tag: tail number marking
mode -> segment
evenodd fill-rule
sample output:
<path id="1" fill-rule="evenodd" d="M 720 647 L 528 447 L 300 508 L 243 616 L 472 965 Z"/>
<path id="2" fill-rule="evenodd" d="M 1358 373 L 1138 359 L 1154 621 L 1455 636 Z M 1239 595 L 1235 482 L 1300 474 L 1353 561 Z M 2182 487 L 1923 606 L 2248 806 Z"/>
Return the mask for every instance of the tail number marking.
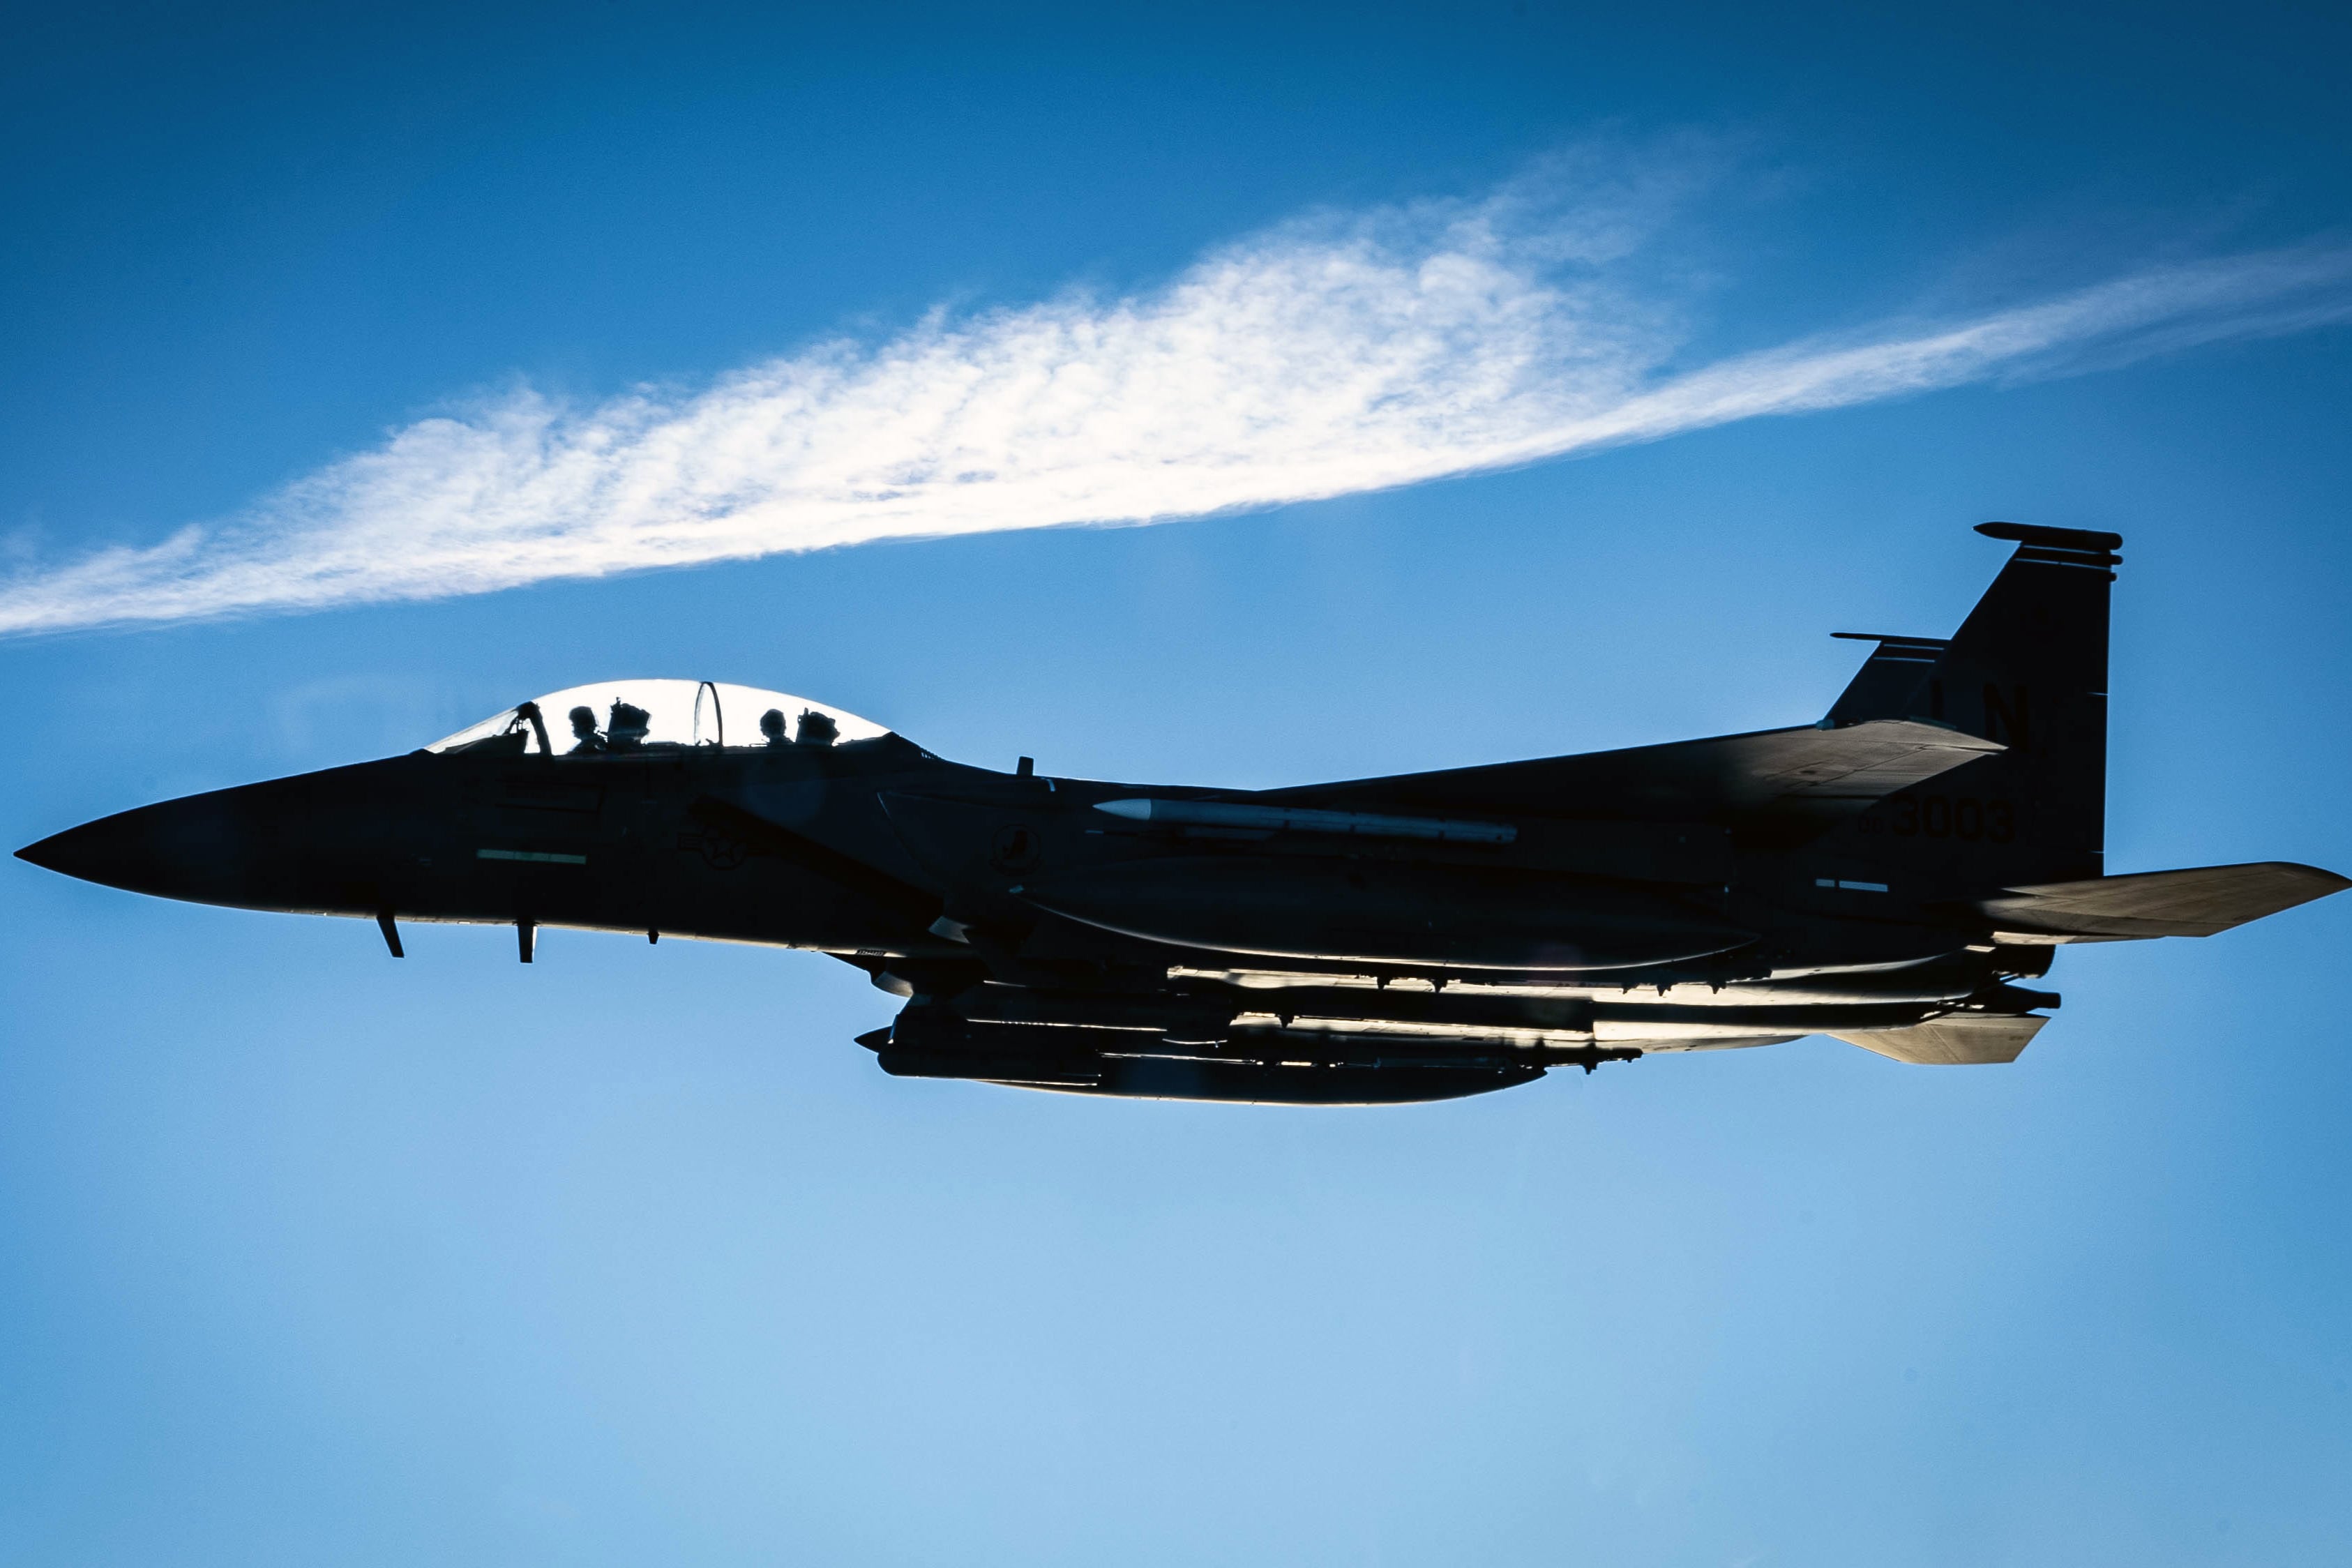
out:
<path id="1" fill-rule="evenodd" d="M 2012 842 L 2016 835 L 2015 809 L 2011 800 L 1903 794 L 1892 797 L 1887 830 L 1896 837 L 1957 837 L 1966 841 L 1986 840 L 1999 845 Z"/>

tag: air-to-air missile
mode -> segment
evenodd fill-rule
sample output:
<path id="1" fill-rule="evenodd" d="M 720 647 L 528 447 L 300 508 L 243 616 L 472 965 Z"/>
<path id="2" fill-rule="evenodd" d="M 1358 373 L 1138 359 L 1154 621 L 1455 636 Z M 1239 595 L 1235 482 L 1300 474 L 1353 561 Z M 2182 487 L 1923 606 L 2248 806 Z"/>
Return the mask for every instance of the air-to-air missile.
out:
<path id="1" fill-rule="evenodd" d="M 605 681 L 536 698 L 410 754 L 163 802 L 73 827 L 17 852 L 34 864 L 118 888 L 206 903 L 372 920 L 396 959 L 404 921 L 510 925 L 526 963 L 542 926 L 726 940 L 819 950 L 857 967 L 904 1006 L 860 1041 L 888 1072 L 1109 1095 L 1353 1105 L 1444 1099 L 1525 1084 L 1550 1069 L 1828 1035 L 1912 1064 L 2011 1062 L 2060 999 L 2032 987 L 2066 943 L 2207 935 L 2344 889 L 2347 878 L 2282 861 L 2107 876 L 2103 864 L 2109 594 L 2121 541 L 2116 534 L 1996 522 L 1977 531 L 2018 547 L 1952 637 L 1856 634 L 1873 651 L 1819 722 L 1677 743 L 1264 791 L 1110 784 L 960 765 L 843 710 L 760 689 L 685 680 Z"/>

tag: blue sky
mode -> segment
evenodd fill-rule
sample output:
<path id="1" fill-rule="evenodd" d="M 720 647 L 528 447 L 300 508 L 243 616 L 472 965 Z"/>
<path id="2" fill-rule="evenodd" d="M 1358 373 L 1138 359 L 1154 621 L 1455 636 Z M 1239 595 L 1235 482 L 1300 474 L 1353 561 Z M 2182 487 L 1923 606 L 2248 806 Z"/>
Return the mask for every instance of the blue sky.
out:
<path id="1" fill-rule="evenodd" d="M 2346 26 L 2314 8 L 1608 9 L 1472 7 L 659 13 L 636 6 L 19 11 L 0 59 L 0 614 L 16 738 L 0 816 L 12 845 L 141 801 L 407 749 L 526 695 L 608 675 L 677 674 L 785 688 L 853 709 L 961 760 L 1091 776 L 1269 784 L 1669 739 L 1814 718 L 1853 663 L 1831 629 L 1948 630 L 1999 563 L 1984 518 L 2120 530 L 2109 865 L 2118 870 L 2283 858 L 2352 870 L 2344 694 L 2352 682 Z M 1909 1069 L 1832 1041 L 1633 1065 L 1448 1106 L 1347 1113 L 1098 1102 L 884 1078 L 850 1041 L 894 1004 L 823 958 L 553 931 L 526 970 L 497 931 L 418 929 L 396 966 L 367 927 L 144 901 L 6 862 L 0 986 L 0 1563 L 2323 1563 L 2352 1540 L 2346 1029 L 2335 1009 L 2352 902 L 2334 900 L 2218 939 L 2064 953 L 2062 1014 L 2012 1068 Z"/>

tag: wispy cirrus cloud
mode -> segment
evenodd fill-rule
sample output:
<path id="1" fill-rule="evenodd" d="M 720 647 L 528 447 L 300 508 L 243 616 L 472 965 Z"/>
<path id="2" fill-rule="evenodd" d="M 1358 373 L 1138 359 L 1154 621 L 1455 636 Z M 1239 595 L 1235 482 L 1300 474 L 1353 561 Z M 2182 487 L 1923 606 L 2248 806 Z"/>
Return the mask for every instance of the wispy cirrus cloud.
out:
<path id="1" fill-rule="evenodd" d="M 1550 168 L 1480 199 L 1316 216 L 1212 251 L 1164 287 L 1118 298 L 1079 292 L 1021 308 L 933 316 L 881 341 L 833 340 L 686 390 L 649 388 L 584 406 L 520 389 L 395 429 L 375 448 L 335 461 L 224 521 L 187 526 L 154 546 L 112 548 L 28 572 L 0 586 L 0 635 L 478 593 L 541 582 L 899 539 L 1085 523 L 1147 522 L 1334 497 L 1645 441 L 1741 419 L 1814 411 L 2352 319 L 2352 250 L 2310 247 L 2147 268 L 2084 289 L 1955 319 L 1898 322 L 1685 367 L 1675 363 L 1683 332 L 1654 249 L 1675 182 L 1594 190 Z"/>

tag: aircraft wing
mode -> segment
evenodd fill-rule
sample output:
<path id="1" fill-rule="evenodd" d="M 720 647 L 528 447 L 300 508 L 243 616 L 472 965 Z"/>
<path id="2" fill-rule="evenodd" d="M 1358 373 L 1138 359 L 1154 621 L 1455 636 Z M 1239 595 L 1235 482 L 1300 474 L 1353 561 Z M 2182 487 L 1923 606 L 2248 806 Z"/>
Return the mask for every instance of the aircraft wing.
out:
<path id="1" fill-rule="evenodd" d="M 2005 747 L 1937 724 L 1909 720 L 1878 720 L 1835 729 L 1805 726 L 1622 750 L 1267 792 L 1265 798 L 1333 805 L 1386 805 L 1698 820 L 1749 816 L 1770 809 L 1811 815 L 1853 809 Z"/>

